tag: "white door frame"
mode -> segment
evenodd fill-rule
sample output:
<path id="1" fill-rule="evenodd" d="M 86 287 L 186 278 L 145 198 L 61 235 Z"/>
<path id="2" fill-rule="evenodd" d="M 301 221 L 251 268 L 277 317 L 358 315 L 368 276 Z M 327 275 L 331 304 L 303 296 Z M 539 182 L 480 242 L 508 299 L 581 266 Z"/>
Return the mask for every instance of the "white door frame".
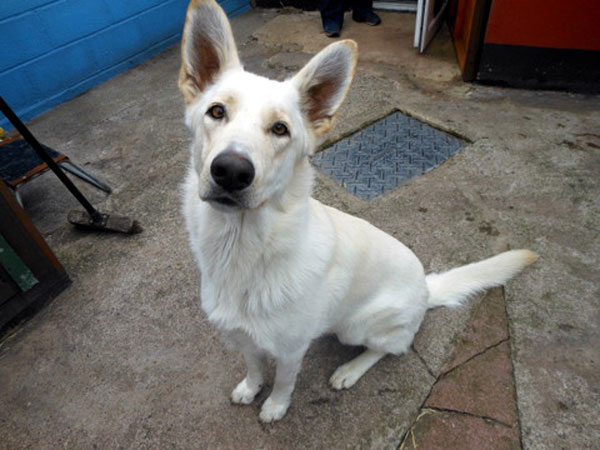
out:
<path id="1" fill-rule="evenodd" d="M 413 46 L 419 48 L 419 52 L 423 53 L 437 32 L 441 24 L 441 20 L 445 11 L 448 6 L 448 0 L 442 0 L 444 2 L 437 15 L 434 17 L 435 0 L 418 0 L 417 11 L 415 25 L 415 32 Z"/>

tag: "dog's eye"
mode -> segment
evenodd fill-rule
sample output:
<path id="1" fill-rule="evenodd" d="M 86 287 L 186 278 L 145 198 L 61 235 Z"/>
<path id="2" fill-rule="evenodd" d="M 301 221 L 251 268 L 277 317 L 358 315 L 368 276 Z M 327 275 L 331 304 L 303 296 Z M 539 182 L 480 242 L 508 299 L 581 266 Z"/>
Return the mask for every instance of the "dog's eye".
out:
<path id="1" fill-rule="evenodd" d="M 278 136 L 282 136 L 289 135 L 288 127 L 281 122 L 276 122 L 272 127 L 271 129 L 274 134 Z"/>
<path id="2" fill-rule="evenodd" d="M 223 105 L 217 104 L 209 108 L 207 112 L 207 114 L 211 116 L 214 119 L 219 120 L 225 117 L 225 109 Z"/>

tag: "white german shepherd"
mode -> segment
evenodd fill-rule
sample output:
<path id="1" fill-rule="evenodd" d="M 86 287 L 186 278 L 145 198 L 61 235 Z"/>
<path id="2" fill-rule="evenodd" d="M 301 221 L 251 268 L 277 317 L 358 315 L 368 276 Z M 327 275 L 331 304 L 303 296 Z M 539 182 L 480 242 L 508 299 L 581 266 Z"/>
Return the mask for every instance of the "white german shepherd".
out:
<path id="1" fill-rule="evenodd" d="M 314 174 L 308 159 L 314 151 L 318 138 L 328 131 L 352 81 L 357 59 L 357 45 L 350 40 L 333 43 L 320 52 L 297 75 L 281 83 L 246 72 L 241 66 L 227 16 L 213 0 L 193 0 L 188 9 L 182 43 L 182 62 L 179 85 L 186 102 L 186 122 L 193 134 L 191 164 L 185 185 L 184 212 L 192 248 L 202 273 L 201 296 L 203 309 L 227 342 L 244 353 L 248 373 L 231 394 L 233 403 L 250 404 L 263 386 L 266 357 L 276 360 L 276 374 L 272 392 L 262 406 L 260 420 L 269 422 L 281 419 L 287 411 L 302 359 L 313 339 L 334 332 L 342 343 L 365 346 L 368 350 L 336 370 L 329 381 L 334 389 L 349 388 L 386 353 L 401 354 L 408 350 L 427 310 L 440 305 L 458 305 L 470 295 L 492 286 L 503 284 L 538 257 L 529 250 L 515 250 L 441 274 L 426 275 L 419 260 L 405 245 L 366 222 L 326 206 L 310 197 Z"/>

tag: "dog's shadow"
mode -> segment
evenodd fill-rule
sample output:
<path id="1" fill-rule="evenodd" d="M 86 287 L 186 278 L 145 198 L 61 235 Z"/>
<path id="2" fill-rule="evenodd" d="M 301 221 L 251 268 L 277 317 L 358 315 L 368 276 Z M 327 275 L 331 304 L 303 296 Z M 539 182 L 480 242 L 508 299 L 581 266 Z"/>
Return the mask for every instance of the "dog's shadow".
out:
<path id="1" fill-rule="evenodd" d="M 294 400 L 313 405 L 323 404 L 335 401 L 336 395 L 340 395 L 360 388 L 360 382 L 350 390 L 336 391 L 329 384 L 329 379 L 338 367 L 350 361 L 365 351 L 365 347 L 344 345 L 339 342 L 335 335 L 327 335 L 315 340 L 304 357 L 303 364 L 297 379 Z M 270 360 L 267 382 L 266 386 L 257 397 L 257 405 L 261 404 L 268 396 L 271 390 L 275 374 L 275 363 Z M 365 375 L 376 376 L 376 368 Z M 387 356 L 384 361 L 390 358 L 399 358 L 392 356 Z M 382 371 L 386 371 L 385 366 Z"/>

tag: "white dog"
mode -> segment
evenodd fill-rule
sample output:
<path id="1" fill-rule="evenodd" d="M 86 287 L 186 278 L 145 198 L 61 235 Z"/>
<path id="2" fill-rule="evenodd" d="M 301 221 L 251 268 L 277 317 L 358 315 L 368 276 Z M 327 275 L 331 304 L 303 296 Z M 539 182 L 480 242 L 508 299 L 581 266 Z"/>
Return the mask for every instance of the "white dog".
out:
<path id="1" fill-rule="evenodd" d="M 313 339 L 334 332 L 343 344 L 366 346 L 367 351 L 337 369 L 329 381 L 334 389 L 349 388 L 386 353 L 401 354 L 408 350 L 428 308 L 444 305 L 458 305 L 471 294 L 505 282 L 537 258 L 536 254 L 527 250 L 515 250 L 441 274 L 425 275 L 420 261 L 407 247 L 365 221 L 326 206 L 310 197 L 314 173 L 308 160 L 320 136 L 329 129 L 351 83 L 357 59 L 357 45 L 350 40 L 333 43 L 320 52 L 297 75 L 281 83 L 246 72 L 240 63 L 228 20 L 214 0 L 193 0 L 188 9 L 182 44 L 182 65 L 179 84 L 186 101 L 186 122 L 193 134 L 191 164 L 185 185 L 184 212 L 192 248 L 202 273 L 201 294 L 202 306 L 211 322 L 219 329 L 225 340 L 244 353 L 248 373 L 232 392 L 233 403 L 250 404 L 263 386 L 265 357 L 276 359 L 276 375 L 272 392 L 262 406 L 260 418 L 265 423 L 281 419 L 287 411 L 302 359 Z"/>

